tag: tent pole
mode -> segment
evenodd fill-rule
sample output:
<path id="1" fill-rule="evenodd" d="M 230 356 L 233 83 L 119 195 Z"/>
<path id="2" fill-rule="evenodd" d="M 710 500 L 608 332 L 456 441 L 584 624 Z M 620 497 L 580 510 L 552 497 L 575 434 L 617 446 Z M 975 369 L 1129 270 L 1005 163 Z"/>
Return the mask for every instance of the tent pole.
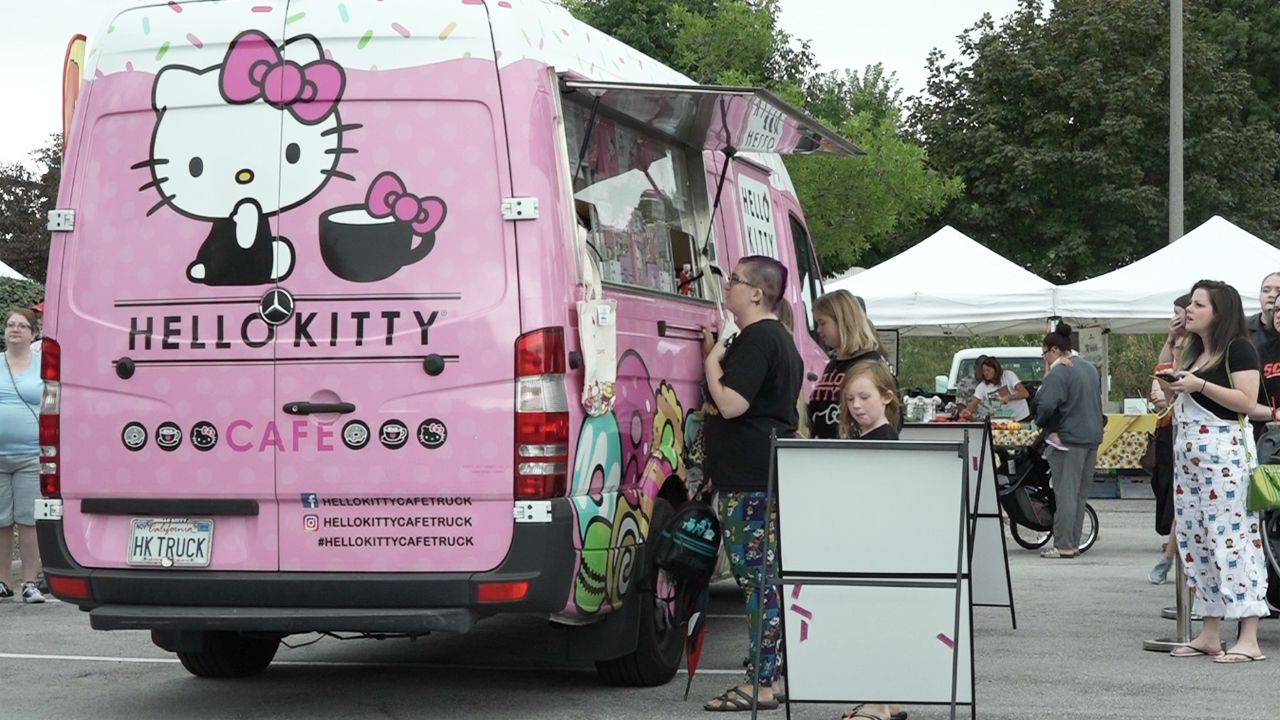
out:
<path id="1" fill-rule="evenodd" d="M 1183 0 L 1170 0 L 1170 53 L 1170 106 L 1169 161 L 1169 243 L 1176 241 L 1184 235 L 1184 212 L 1183 123 L 1184 119 L 1183 102 Z"/>

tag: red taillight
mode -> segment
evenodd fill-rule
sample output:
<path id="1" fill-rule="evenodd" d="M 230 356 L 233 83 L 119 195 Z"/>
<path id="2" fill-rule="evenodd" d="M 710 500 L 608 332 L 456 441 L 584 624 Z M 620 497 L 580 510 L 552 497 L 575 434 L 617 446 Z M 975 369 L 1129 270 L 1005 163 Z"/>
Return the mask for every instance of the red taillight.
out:
<path id="1" fill-rule="evenodd" d="M 543 329 L 522 335 L 517 341 L 516 366 L 517 377 L 552 374 L 562 374 L 566 372 L 566 362 L 564 329 L 557 327 Z"/>
<path id="2" fill-rule="evenodd" d="M 60 600 L 91 600 L 91 594 L 87 578 L 73 577 L 67 577 L 51 574 L 46 574 L 50 590 Z"/>
<path id="3" fill-rule="evenodd" d="M 517 443 L 521 445 L 555 445 L 567 443 L 569 432 L 569 420 L 567 412 L 517 412 Z M 567 448 L 558 452 L 526 453 L 532 457 L 567 454 Z"/>
<path id="4" fill-rule="evenodd" d="M 476 589 L 477 601 L 481 603 L 498 603 L 513 602 L 522 600 L 528 595 L 529 581 L 515 581 L 513 582 L 497 582 L 479 583 Z"/>
<path id="5" fill-rule="evenodd" d="M 39 419 L 39 428 L 41 492 L 44 497 L 53 498 L 60 497 L 60 345 L 52 338 L 45 338 L 41 344 L 42 363 L 41 368 L 41 376 L 44 381 L 44 386 Z"/>
<path id="6" fill-rule="evenodd" d="M 52 381 L 55 382 L 60 382 L 60 347 L 58 343 L 50 338 L 46 338 L 41 341 L 41 353 L 42 357 L 41 372 L 42 379 L 46 382 Z"/>
<path id="7" fill-rule="evenodd" d="M 563 328 L 547 328 L 523 335 L 518 339 L 516 347 L 516 386 L 515 471 L 514 496 L 518 499 L 544 499 L 564 496 L 567 491 L 569 427 L 568 401 L 565 389 L 565 342 Z"/>

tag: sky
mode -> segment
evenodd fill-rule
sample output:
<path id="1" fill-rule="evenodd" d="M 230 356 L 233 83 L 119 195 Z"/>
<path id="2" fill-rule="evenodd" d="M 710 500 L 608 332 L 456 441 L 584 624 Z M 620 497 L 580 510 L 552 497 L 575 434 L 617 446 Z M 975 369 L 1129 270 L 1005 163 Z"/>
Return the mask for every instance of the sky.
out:
<path id="1" fill-rule="evenodd" d="M 999 18 L 1016 8 L 1017 0 L 781 0 L 781 27 L 792 35 L 810 41 L 821 70 L 861 69 L 878 62 L 896 74 L 905 96 L 921 93 L 926 78 L 925 59 L 935 46 L 951 57 L 956 55 L 956 36 L 975 23 L 985 12 Z M 152 3 L 139 0 L 6 0 L 0 31 L 0 88 L 6 89 L 6 104 L 22 104 L 21 112 L 10 111 L 0 129 L 0 163 L 29 162 L 29 154 L 51 134 L 60 132 L 61 83 L 62 63 L 68 39 L 78 33 L 88 36 L 91 47 L 115 13 L 126 7 Z M 443 3 L 451 0 L 421 0 Z"/>

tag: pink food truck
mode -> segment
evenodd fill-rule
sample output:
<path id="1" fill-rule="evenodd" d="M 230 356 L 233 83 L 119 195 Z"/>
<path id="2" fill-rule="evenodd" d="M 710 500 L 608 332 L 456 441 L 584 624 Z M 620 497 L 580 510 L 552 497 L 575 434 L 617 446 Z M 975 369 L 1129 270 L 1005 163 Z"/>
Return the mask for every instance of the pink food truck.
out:
<path id="1" fill-rule="evenodd" d="M 690 492 L 684 449 L 702 401 L 698 326 L 720 324 L 718 271 L 749 254 L 773 255 L 792 269 L 789 298 L 797 309 L 797 340 L 811 375 L 825 364 L 808 309 L 822 287 L 801 211 L 779 154 L 815 152 L 855 154 L 857 149 L 763 90 L 701 86 L 541 0 L 164 2 L 123 12 L 91 41 L 68 138 L 48 274 L 43 361 L 41 548 L 53 593 L 86 611 L 97 630 L 142 629 L 199 677 L 242 677 L 266 669 L 286 634 L 340 631 L 411 636 L 468 630 L 485 617 L 507 613 L 537 614 L 564 628 L 569 656 L 594 660 L 605 682 L 652 686 L 673 677 L 683 649 L 671 582 L 646 553 L 647 542 Z"/>

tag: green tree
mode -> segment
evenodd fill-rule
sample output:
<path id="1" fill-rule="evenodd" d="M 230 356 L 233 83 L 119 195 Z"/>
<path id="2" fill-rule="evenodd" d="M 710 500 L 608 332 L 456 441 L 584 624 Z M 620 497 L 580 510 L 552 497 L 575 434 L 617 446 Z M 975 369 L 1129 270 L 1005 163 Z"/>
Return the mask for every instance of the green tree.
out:
<path id="1" fill-rule="evenodd" d="M 965 193 L 941 218 L 989 247 L 1055 281 L 1073 281 L 1120 267 L 1167 242 L 1168 20 L 1166 4 L 1139 0 L 1076 0 L 1056 3 L 1046 15 L 1041 0 L 1023 0 L 1021 7 L 997 26 L 988 15 L 961 36 L 961 60 L 948 60 L 936 52 L 929 57 L 928 96 L 914 103 L 910 122 L 937 166 L 964 179 Z M 1254 233 L 1274 240 L 1280 236 L 1280 191 L 1273 179 L 1280 155 L 1280 135 L 1263 123 L 1246 119 L 1255 98 L 1246 73 L 1226 68 L 1221 54 L 1191 24 L 1185 33 L 1186 201 L 1188 228 L 1220 213 Z"/>
<path id="2" fill-rule="evenodd" d="M 1217 48 L 1227 66 L 1247 73 L 1255 96 L 1247 108 L 1247 119 L 1264 122 L 1276 129 L 1280 129 L 1280 5 L 1272 0 L 1198 0 L 1188 8 L 1187 24 L 1192 26 Z"/>
<path id="3" fill-rule="evenodd" d="M 59 135 L 52 135 L 45 145 L 31 153 L 36 169 L 18 163 L 0 165 L 0 259 L 25 276 L 42 283 L 45 277 L 48 260 L 50 237 L 46 228 L 48 211 L 54 207 L 61 171 L 61 140 Z"/>
<path id="4" fill-rule="evenodd" d="M 785 162 L 802 204 L 821 268 L 826 275 L 838 274 L 856 264 L 872 265 L 906 248 L 906 240 L 929 217 L 936 214 L 962 193 L 960 179 L 942 177 L 928 168 L 925 149 L 902 138 L 896 113 L 877 118 L 873 111 L 862 111 L 846 119 L 836 130 L 859 146 L 867 155 L 849 158 L 816 155 L 787 157 Z"/>

